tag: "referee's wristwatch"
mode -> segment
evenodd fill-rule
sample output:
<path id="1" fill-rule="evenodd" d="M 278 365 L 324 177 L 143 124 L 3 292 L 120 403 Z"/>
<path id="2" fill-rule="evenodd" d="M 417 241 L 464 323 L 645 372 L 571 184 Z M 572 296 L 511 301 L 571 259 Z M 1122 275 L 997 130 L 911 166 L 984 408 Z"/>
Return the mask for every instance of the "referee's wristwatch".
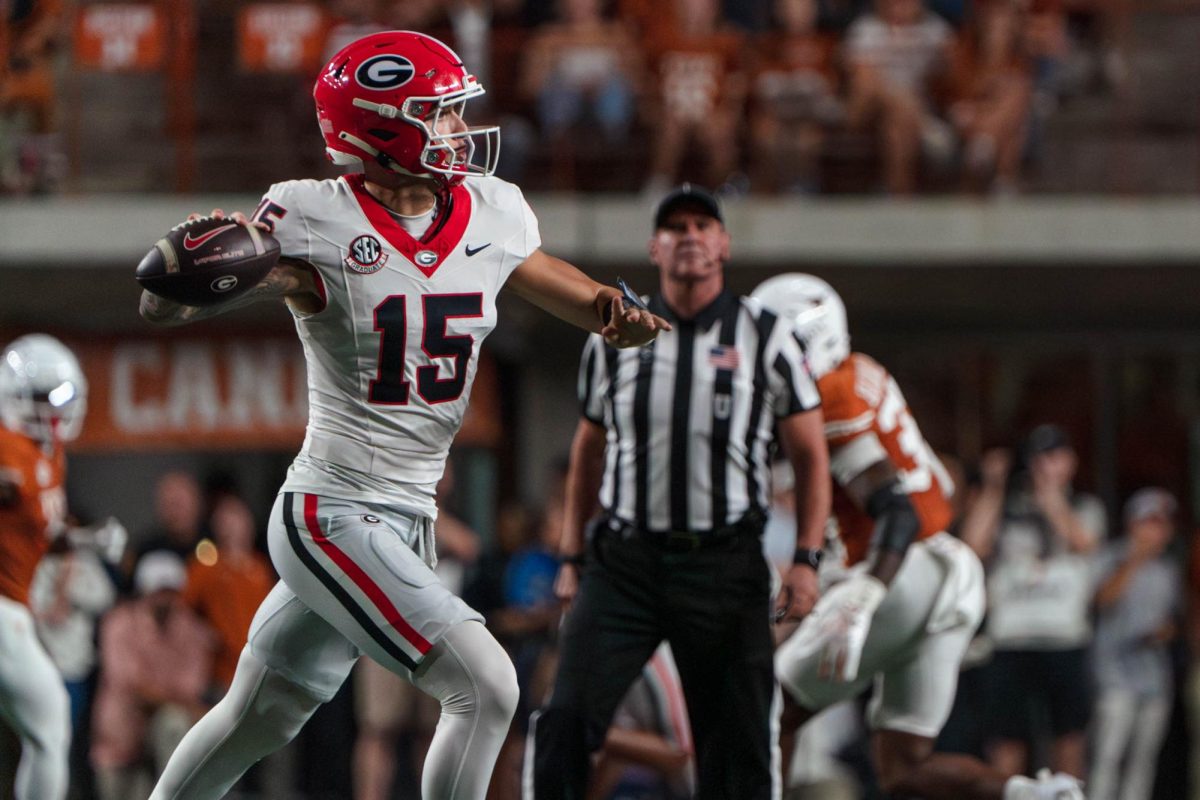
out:
<path id="1" fill-rule="evenodd" d="M 823 556 L 823 550 L 814 548 L 798 547 L 794 553 L 793 564 L 799 565 L 801 564 L 809 566 L 815 571 L 819 569 Z"/>

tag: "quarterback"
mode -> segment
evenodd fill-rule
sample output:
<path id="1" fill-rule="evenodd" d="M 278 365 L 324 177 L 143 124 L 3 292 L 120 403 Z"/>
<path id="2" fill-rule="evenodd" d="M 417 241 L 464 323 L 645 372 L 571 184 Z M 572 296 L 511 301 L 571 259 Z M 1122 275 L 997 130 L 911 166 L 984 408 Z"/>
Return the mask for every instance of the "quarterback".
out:
<path id="1" fill-rule="evenodd" d="M 441 702 L 441 716 L 422 773 L 422 796 L 428 800 L 482 800 L 517 702 L 514 667 L 476 613 L 434 577 L 434 490 L 467 405 L 481 342 L 496 324 L 496 296 L 505 285 L 542 308 L 621 347 L 647 344 L 666 323 L 644 310 L 624 306 L 618 289 L 600 285 L 570 265 L 541 252 L 537 222 L 518 188 L 493 176 L 499 143 L 497 127 L 467 127 L 463 107 L 485 91 L 449 47 L 421 33 L 394 31 L 364 36 L 334 55 L 313 88 L 319 126 L 332 162 L 362 169 L 333 181 L 285 181 L 270 187 L 252 218 L 231 217 L 271 232 L 281 244 L 281 261 L 251 292 L 216 306 L 185 306 L 144 292 L 141 315 L 152 323 L 175 324 L 203 318 L 257 300 L 280 297 L 290 309 L 306 354 L 310 413 L 306 437 L 277 498 L 267 530 L 270 553 L 281 580 L 257 612 L 229 692 L 183 739 L 151 796 L 155 800 L 221 797 L 253 763 L 291 739 L 317 707 L 332 697 L 361 653 L 369 656 Z"/>
<path id="2" fill-rule="evenodd" d="M 833 509 L 844 570 L 822 569 L 822 576 L 835 576 L 812 612 L 776 652 L 776 674 L 790 701 L 783 726 L 793 730 L 821 709 L 875 687 L 868 714 L 876 773 L 885 794 L 944 800 L 1078 800 L 1084 796 L 1076 779 L 1065 775 L 1042 775 L 1038 780 L 1001 774 L 974 758 L 934 752 L 934 742 L 951 711 L 962 657 L 983 615 L 985 604 L 983 568 L 972 550 L 944 531 L 953 516 L 948 500 L 954 489 L 948 474 L 921 433 L 894 378 L 869 356 L 851 351 L 844 304 L 831 286 L 814 276 L 790 273 L 767 280 L 752 295 L 795 324 L 821 397 L 834 486 Z"/>

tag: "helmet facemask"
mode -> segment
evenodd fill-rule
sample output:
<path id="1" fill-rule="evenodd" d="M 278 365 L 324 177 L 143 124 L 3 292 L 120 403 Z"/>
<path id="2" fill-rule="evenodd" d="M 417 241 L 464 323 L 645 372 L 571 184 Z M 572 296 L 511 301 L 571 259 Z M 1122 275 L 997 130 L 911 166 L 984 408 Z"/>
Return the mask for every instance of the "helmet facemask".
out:
<path id="1" fill-rule="evenodd" d="M 485 90 L 471 78 L 461 90 L 438 96 L 418 96 L 406 98 L 401 106 L 373 102 L 356 96 L 352 101 L 353 106 L 379 116 L 382 126 L 367 129 L 386 133 L 391 120 L 400 120 L 419 129 L 425 144 L 417 160 L 426 172 L 448 177 L 453 182 L 469 176 L 486 177 L 494 174 L 499 157 L 500 131 L 498 126 L 467 127 L 462 130 L 437 133 L 445 115 L 456 114 L 461 121 L 467 100 L 484 95 Z M 377 147 L 346 131 L 339 131 L 338 138 L 371 156 L 392 171 L 406 175 L 423 176 L 401 167 L 398 160 L 388 153 L 386 144 Z M 330 150 L 334 163 L 352 163 L 357 159 L 345 153 Z M 482 150 L 482 163 L 476 163 L 475 156 L 478 150 Z M 478 146 L 476 139 L 482 139 L 482 149 Z"/>

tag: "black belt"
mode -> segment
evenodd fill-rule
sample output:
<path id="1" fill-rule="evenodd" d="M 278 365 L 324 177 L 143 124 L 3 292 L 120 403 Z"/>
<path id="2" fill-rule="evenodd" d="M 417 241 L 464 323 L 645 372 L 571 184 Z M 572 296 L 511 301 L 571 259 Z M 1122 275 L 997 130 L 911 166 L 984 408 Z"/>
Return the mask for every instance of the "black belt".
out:
<path id="1" fill-rule="evenodd" d="M 702 531 L 658 531 L 645 529 L 617 520 L 611 520 L 607 528 L 622 539 L 638 538 L 665 552 L 684 553 L 712 547 L 727 546 L 745 537 L 760 537 L 765 525 L 765 515 L 757 511 L 751 511 L 736 523 Z"/>

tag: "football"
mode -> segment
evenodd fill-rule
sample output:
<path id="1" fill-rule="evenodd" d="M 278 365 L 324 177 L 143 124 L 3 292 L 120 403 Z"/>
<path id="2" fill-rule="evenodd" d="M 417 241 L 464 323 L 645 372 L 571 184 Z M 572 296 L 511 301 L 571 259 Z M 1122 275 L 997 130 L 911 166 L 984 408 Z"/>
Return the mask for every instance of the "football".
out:
<path id="1" fill-rule="evenodd" d="M 143 288 L 156 295 L 190 306 L 207 306 L 228 300 L 252 289 L 276 264 L 280 255 L 280 244 L 271 234 L 252 226 L 241 225 L 231 219 L 208 216 L 184 223 L 175 227 L 144 256 L 136 269 L 136 278 Z"/>

